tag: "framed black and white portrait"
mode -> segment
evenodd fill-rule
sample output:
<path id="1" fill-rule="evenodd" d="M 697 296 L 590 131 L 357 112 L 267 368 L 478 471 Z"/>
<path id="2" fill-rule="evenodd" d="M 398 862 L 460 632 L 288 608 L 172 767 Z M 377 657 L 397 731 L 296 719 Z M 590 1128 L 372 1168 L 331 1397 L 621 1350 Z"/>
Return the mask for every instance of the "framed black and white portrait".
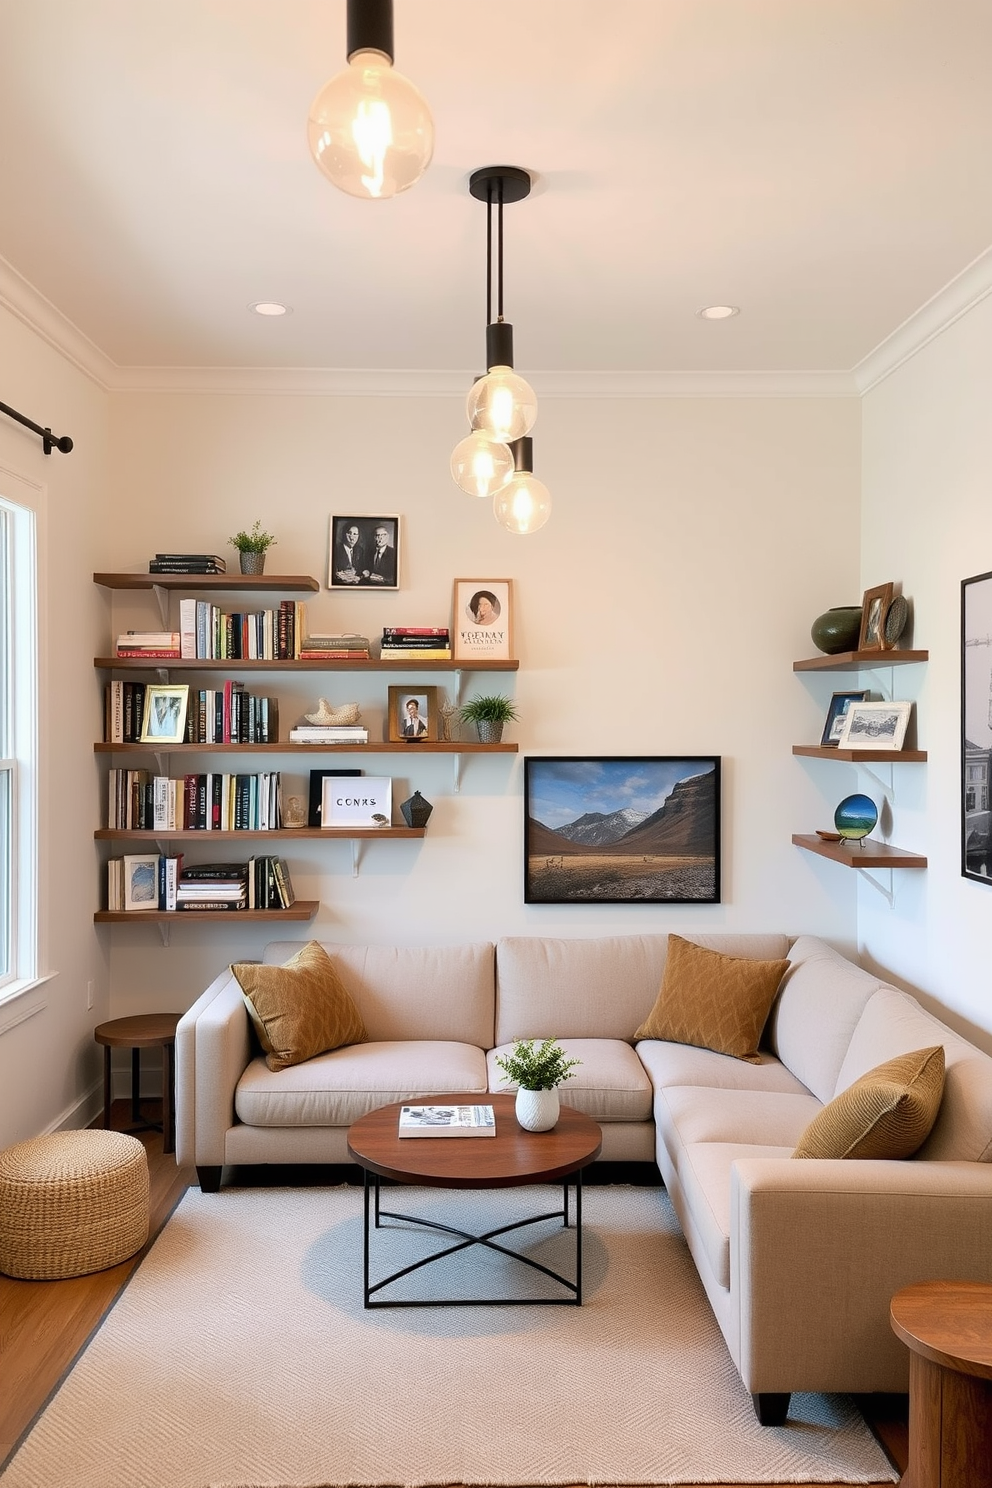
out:
<path id="1" fill-rule="evenodd" d="M 328 577 L 328 589 L 396 590 L 399 586 L 400 560 L 400 516 L 332 515 L 330 519 Z"/>

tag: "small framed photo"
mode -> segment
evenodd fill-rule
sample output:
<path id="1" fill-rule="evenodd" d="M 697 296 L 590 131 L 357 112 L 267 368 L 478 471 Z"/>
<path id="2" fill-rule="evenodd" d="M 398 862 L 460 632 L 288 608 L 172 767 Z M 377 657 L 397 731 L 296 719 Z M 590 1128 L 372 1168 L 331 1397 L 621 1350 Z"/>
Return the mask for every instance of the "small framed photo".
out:
<path id="1" fill-rule="evenodd" d="M 146 687 L 140 742 L 159 744 L 178 744 L 184 742 L 189 692 L 189 685 L 163 684 L 151 684 Z"/>
<path id="2" fill-rule="evenodd" d="M 361 769 L 311 769 L 309 773 L 309 792 L 307 826 L 311 828 L 320 828 L 322 824 L 322 807 L 324 782 L 327 778 L 344 776 L 349 777 L 362 776 Z"/>
<path id="3" fill-rule="evenodd" d="M 513 660 L 512 580 L 460 579 L 454 580 L 452 640 L 454 661 Z"/>
<path id="4" fill-rule="evenodd" d="M 414 743 L 423 741 L 436 742 L 439 737 L 438 689 L 434 686 L 413 688 L 391 685 L 388 690 L 388 741 Z"/>
<path id="5" fill-rule="evenodd" d="M 821 747 L 838 747 L 847 712 L 852 703 L 868 701 L 870 691 L 863 689 L 853 691 L 833 693 L 826 718 L 820 742 Z"/>
<path id="6" fill-rule="evenodd" d="M 890 582 L 865 591 L 862 604 L 862 621 L 858 647 L 859 651 L 883 650 L 885 645 L 885 635 L 884 631 L 886 615 L 893 598 L 894 584 Z"/>
<path id="7" fill-rule="evenodd" d="M 350 515 L 330 517 L 328 580 L 328 589 L 396 590 L 399 586 L 400 554 L 400 516 Z"/>
<path id="8" fill-rule="evenodd" d="M 852 702 L 848 709 L 838 743 L 840 747 L 863 750 L 900 750 L 903 746 L 913 704 L 908 701 L 885 702 L 881 701 Z"/>
<path id="9" fill-rule="evenodd" d="M 124 911 L 152 911 L 158 909 L 159 855 L 124 855 Z"/>
<path id="10" fill-rule="evenodd" d="M 320 826 L 324 829 L 364 827 L 383 828 L 391 825 L 392 778 L 364 776 L 357 780 L 328 776 L 323 782 Z"/>

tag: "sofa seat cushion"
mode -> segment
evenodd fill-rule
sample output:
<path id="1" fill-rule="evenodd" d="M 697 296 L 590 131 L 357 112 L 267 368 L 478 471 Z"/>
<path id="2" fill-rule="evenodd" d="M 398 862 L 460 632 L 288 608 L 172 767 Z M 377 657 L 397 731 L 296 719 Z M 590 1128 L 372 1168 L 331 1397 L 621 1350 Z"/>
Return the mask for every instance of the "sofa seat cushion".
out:
<path id="1" fill-rule="evenodd" d="M 758 1044 L 788 961 L 784 958 L 769 960 L 733 956 L 699 946 L 671 933 L 662 982 L 654 1007 L 635 1032 L 634 1039 L 661 1039 L 700 1047 L 754 1063 L 759 1062 Z"/>
<path id="2" fill-rule="evenodd" d="M 813 1095 L 771 1091 L 719 1090 L 705 1088 L 672 1087 L 660 1089 L 656 1094 L 654 1108 L 659 1134 L 672 1152 L 668 1138 L 683 1148 L 695 1143 L 741 1143 L 787 1147 L 790 1156 L 804 1130 L 822 1109 L 821 1103 Z"/>
<path id="3" fill-rule="evenodd" d="M 758 1063 L 753 1064 L 692 1046 L 646 1039 L 637 1044 L 636 1052 L 648 1073 L 655 1088 L 667 1086 L 689 1086 L 731 1089 L 764 1090 L 790 1094 L 809 1094 L 802 1082 L 771 1054 L 762 1051 Z"/>
<path id="4" fill-rule="evenodd" d="M 610 1039 L 563 1039 L 558 1040 L 566 1054 L 581 1061 L 571 1077 L 558 1088 L 562 1102 L 602 1123 L 650 1120 L 652 1111 L 652 1086 L 644 1067 L 633 1049 L 625 1041 Z M 487 1059 L 490 1089 L 496 1091 L 516 1089 L 496 1063 L 497 1056 L 507 1056 L 512 1050 L 513 1044 L 506 1044 L 489 1052 Z"/>
<path id="5" fill-rule="evenodd" d="M 240 1122 L 262 1127 L 346 1127 L 375 1108 L 397 1101 L 456 1092 L 487 1092 L 486 1053 L 474 1046 L 453 1041 L 414 1041 L 374 1042 L 343 1048 L 277 1072 L 269 1071 L 263 1057 L 253 1059 L 240 1078 L 235 1094 L 235 1110 Z"/>
<path id="6" fill-rule="evenodd" d="M 682 1151 L 679 1174 L 686 1205 L 690 1211 L 711 1272 L 722 1288 L 730 1288 L 731 1167 L 736 1160 L 747 1158 L 791 1158 L 791 1148 L 787 1146 L 728 1141 L 691 1143 Z"/>

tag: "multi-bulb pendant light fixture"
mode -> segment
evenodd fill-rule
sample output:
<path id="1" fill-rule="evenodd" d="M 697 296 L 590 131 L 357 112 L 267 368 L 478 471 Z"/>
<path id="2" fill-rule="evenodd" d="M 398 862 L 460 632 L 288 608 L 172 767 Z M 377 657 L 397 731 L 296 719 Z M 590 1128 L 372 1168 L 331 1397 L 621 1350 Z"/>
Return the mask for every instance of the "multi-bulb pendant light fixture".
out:
<path id="1" fill-rule="evenodd" d="M 474 171 L 468 184 L 471 195 L 487 204 L 486 374 L 476 380 L 465 402 L 471 433 L 456 446 L 451 458 L 451 473 L 459 488 L 474 497 L 493 497 L 495 518 L 511 531 L 522 535 L 536 530 L 548 520 L 551 504 L 550 492 L 532 476 L 532 442 L 527 436 L 537 417 L 537 399 L 531 386 L 513 370 L 513 328 L 503 317 L 503 205 L 523 200 L 530 193 L 531 179 L 527 172 L 516 167 L 494 166 Z M 497 220 L 495 264 L 493 249 L 493 207 Z M 496 290 L 496 319 L 493 315 L 494 278 Z"/>
<path id="2" fill-rule="evenodd" d="M 331 182 L 350 195 L 370 199 L 389 198 L 415 184 L 431 161 L 434 139 L 433 122 L 427 104 L 413 83 L 393 69 L 393 0 L 347 0 L 347 67 L 320 90 L 310 108 L 307 137 L 316 164 Z"/>

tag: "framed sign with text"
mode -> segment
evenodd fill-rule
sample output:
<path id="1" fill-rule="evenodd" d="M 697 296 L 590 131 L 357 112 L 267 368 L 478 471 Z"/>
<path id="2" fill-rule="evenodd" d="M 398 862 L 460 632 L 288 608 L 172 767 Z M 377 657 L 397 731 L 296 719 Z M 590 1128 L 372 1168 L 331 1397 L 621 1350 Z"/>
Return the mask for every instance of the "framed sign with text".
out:
<path id="1" fill-rule="evenodd" d="M 514 659 L 513 646 L 512 584 L 510 579 L 457 579 L 453 583 L 452 653 L 454 661 L 510 660 Z"/>

